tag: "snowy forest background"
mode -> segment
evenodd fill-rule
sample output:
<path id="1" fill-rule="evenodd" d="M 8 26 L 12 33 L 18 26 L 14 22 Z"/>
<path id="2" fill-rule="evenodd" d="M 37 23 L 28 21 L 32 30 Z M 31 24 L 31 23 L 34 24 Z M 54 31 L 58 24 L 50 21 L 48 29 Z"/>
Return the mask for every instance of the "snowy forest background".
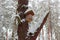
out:
<path id="1" fill-rule="evenodd" d="M 60 0 L 32 0 L 30 1 L 33 6 L 31 7 L 35 8 L 36 6 L 37 10 L 34 9 L 34 11 L 38 12 L 41 11 L 43 12 L 39 12 L 42 14 L 41 17 L 41 19 L 43 14 L 44 16 L 44 14 L 46 10 L 49 11 L 50 14 L 49 15 L 48 19 L 45 24 L 42 30 L 41 31 L 41 32 L 38 36 L 37 40 L 60 40 Z M 12 25 L 13 21 L 13 18 L 12 18 L 16 13 L 17 4 L 18 4 L 17 0 L 0 0 L 0 40 L 11 40 L 12 36 L 12 29 L 13 23 Z M 17 35 L 15 35 L 14 39 L 18 38 L 17 37 Z M 35 2 L 37 4 L 32 3 Z M 31 6 L 31 5 L 30 4 L 30 6 Z M 35 6 L 34 7 L 34 5 L 35 5 Z M 38 6 L 38 7 L 37 8 L 37 6 Z M 43 10 L 44 10 L 45 11 L 43 11 Z M 33 25 L 32 24 L 32 26 L 33 26 Z"/>

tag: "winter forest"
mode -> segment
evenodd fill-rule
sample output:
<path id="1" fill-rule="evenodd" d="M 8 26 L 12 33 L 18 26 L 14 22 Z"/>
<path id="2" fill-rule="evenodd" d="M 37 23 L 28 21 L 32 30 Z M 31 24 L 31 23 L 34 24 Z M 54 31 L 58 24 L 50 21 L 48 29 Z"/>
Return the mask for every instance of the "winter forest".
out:
<path id="1" fill-rule="evenodd" d="M 0 0 L 0 40 L 60 40 L 60 0 Z"/>

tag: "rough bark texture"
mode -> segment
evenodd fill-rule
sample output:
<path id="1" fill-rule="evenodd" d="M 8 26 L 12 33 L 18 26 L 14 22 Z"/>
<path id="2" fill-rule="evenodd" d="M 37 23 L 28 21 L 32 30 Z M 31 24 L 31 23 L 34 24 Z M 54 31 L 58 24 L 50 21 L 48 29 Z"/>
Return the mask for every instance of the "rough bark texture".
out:
<path id="1" fill-rule="evenodd" d="M 28 26 L 28 23 L 26 22 L 19 24 L 18 27 L 18 40 L 27 40 L 25 39 L 27 35 Z"/>
<path id="2" fill-rule="evenodd" d="M 25 40 L 25 38 L 27 35 L 28 23 L 26 21 L 18 25 L 18 32 L 17 30 L 18 36 L 18 40 Z M 18 6 L 17 10 L 20 15 L 21 19 L 24 19 L 25 18 L 25 14 L 24 13 L 28 8 L 29 7 L 22 7 L 23 5 L 27 5 L 28 4 L 28 0 L 23 1 L 25 0 L 18 0 Z M 22 13 L 20 13 L 21 11 Z"/>

